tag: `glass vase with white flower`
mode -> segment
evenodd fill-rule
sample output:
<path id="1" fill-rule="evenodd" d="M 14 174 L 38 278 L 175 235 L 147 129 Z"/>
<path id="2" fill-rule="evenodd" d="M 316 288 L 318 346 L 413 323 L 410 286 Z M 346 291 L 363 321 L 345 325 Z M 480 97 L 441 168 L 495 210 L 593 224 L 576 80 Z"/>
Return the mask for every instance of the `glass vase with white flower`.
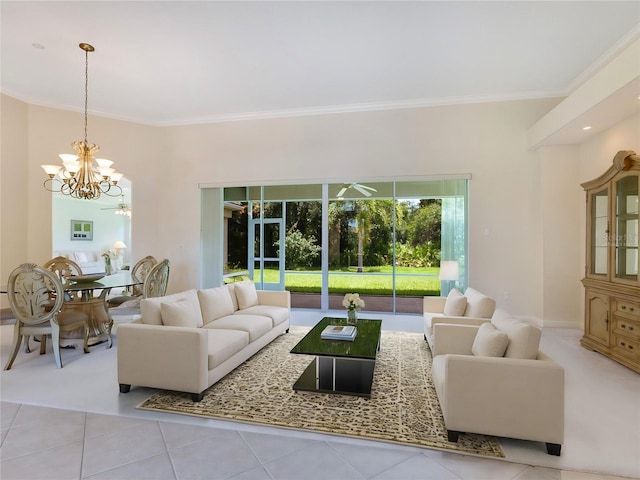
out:
<path id="1" fill-rule="evenodd" d="M 364 308 L 365 304 L 364 300 L 360 298 L 359 293 L 347 293 L 344 298 L 342 304 L 347 310 L 347 320 L 351 323 L 355 323 L 357 319 L 357 312 L 362 308 Z"/>
<path id="2" fill-rule="evenodd" d="M 112 259 L 116 258 L 117 253 L 114 249 L 110 249 L 103 252 L 101 256 L 104 258 L 105 266 L 105 271 L 106 275 L 110 275 L 112 272 Z"/>

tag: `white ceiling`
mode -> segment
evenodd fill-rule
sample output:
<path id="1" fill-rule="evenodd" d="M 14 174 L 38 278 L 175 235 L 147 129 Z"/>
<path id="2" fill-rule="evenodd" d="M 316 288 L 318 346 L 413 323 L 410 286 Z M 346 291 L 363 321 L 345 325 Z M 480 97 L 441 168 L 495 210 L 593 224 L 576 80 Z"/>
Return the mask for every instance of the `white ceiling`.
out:
<path id="1" fill-rule="evenodd" d="M 91 43 L 97 50 L 89 56 L 89 110 L 93 113 L 154 125 L 173 125 L 247 118 L 495 100 L 566 96 L 632 37 L 637 37 L 640 23 L 640 2 L 636 1 L 514 1 L 332 2 L 96 1 L 0 1 L 1 59 L 0 87 L 3 93 L 31 103 L 82 111 L 84 99 L 84 52 L 77 47 L 80 42 Z"/>

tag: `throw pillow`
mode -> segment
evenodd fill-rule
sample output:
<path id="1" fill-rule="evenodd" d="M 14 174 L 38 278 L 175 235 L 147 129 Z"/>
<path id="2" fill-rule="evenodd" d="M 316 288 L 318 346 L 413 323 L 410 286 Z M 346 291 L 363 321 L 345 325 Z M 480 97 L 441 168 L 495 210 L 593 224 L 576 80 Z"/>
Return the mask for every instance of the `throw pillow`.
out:
<path id="1" fill-rule="evenodd" d="M 509 338 L 506 333 L 502 332 L 494 327 L 490 322 L 485 322 L 480 326 L 473 343 L 472 348 L 472 352 L 474 356 L 497 357 L 503 357 L 509 343 Z"/>
<path id="2" fill-rule="evenodd" d="M 161 316 L 163 324 L 168 326 L 187 327 L 197 328 L 199 312 L 195 305 L 189 299 L 183 299 L 178 301 L 169 303 L 167 302 L 161 304 Z"/>
<path id="3" fill-rule="evenodd" d="M 203 323 L 206 324 L 212 321 L 234 313 L 234 308 L 231 296 L 233 291 L 227 286 L 222 286 L 198 291 L 198 296 L 202 313 Z"/>
<path id="4" fill-rule="evenodd" d="M 242 310 L 246 309 L 250 307 L 258 305 L 258 298 L 257 291 L 255 285 L 252 281 L 245 281 L 234 284 L 235 291 L 238 302 L 239 309 Z"/>
<path id="5" fill-rule="evenodd" d="M 175 302 L 184 299 L 189 299 L 195 306 L 196 304 L 198 310 L 200 309 L 197 292 L 195 289 L 189 290 L 162 297 L 153 297 L 142 299 L 140 303 L 140 306 L 142 318 L 142 323 L 146 324 L 161 325 L 163 324 L 161 316 L 161 304 Z M 200 319 L 197 326 L 202 327 L 202 317 Z"/>
<path id="6" fill-rule="evenodd" d="M 88 260 L 85 252 L 77 252 L 74 254 L 75 260 L 75 261 L 80 263 L 84 263 L 88 262 Z"/>
<path id="7" fill-rule="evenodd" d="M 450 292 L 446 299 L 444 307 L 443 312 L 445 316 L 463 316 L 467 305 L 467 298 L 461 294 L 458 290 L 454 288 Z"/>

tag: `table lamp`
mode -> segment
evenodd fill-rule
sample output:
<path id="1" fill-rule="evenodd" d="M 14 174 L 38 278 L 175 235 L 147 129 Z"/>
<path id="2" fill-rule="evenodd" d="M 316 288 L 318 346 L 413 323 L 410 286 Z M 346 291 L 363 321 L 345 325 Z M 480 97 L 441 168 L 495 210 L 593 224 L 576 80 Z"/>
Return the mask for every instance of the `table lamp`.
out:
<path id="1" fill-rule="evenodd" d="M 439 278 L 441 282 L 441 296 L 447 296 L 452 288 L 454 288 L 459 278 L 459 265 L 457 261 L 441 261 L 440 266 L 440 273 Z"/>

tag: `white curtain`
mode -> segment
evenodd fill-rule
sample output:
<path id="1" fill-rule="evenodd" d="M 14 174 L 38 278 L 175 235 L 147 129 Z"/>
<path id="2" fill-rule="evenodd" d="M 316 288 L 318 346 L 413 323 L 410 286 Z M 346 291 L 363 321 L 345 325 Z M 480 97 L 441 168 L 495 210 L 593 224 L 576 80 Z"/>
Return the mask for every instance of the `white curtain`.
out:
<path id="1" fill-rule="evenodd" d="M 443 191 L 448 192 L 442 199 L 441 238 L 441 261 L 454 261 L 458 263 L 458 280 L 441 280 L 441 295 L 446 296 L 452 288 L 456 288 L 463 293 L 468 284 L 467 259 L 467 190 L 468 180 L 444 180 Z"/>

